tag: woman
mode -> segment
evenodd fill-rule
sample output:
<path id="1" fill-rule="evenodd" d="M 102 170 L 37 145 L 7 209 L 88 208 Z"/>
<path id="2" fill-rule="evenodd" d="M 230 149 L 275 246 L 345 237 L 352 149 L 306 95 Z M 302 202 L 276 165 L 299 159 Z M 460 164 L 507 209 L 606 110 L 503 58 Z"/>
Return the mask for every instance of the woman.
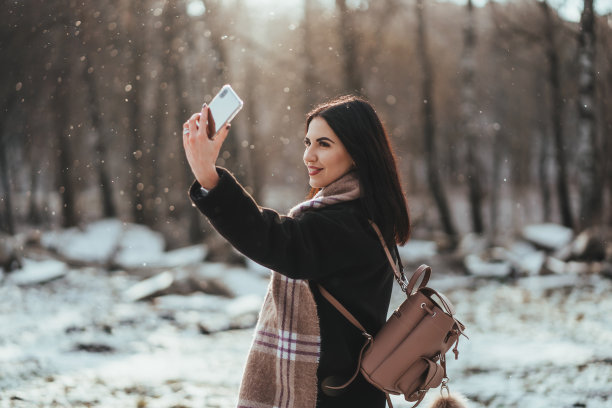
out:
<path id="1" fill-rule="evenodd" d="M 375 334 L 386 320 L 394 276 L 382 246 L 368 219 L 377 223 L 390 249 L 407 241 L 410 233 L 408 212 L 394 157 L 387 134 L 373 107 L 363 99 L 348 95 L 320 105 L 307 115 L 303 161 L 307 168 L 311 190 L 309 200 L 296 206 L 285 217 L 270 209 L 259 207 L 227 170 L 215 167 L 215 162 L 229 130 L 229 125 L 209 140 L 209 111 L 206 106 L 185 123 L 183 141 L 188 160 L 196 179 L 190 190 L 191 199 L 217 230 L 236 248 L 248 257 L 272 270 L 272 279 L 260 316 L 240 388 L 239 407 L 385 407 L 385 395 L 360 376 L 342 391 L 332 391 L 324 385 L 339 385 L 353 375 L 364 338 L 319 292 L 319 284 L 344 305 L 365 327 L 369 333 Z M 198 121 L 207 123 L 198 127 Z"/>

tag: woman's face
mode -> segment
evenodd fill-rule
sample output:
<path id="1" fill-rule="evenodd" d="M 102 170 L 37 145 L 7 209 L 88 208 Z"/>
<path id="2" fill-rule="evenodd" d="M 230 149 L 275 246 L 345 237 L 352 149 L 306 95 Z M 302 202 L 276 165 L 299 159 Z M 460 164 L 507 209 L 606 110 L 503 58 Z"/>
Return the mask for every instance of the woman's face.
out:
<path id="1" fill-rule="evenodd" d="M 305 150 L 303 158 L 304 162 L 308 169 L 310 186 L 314 188 L 324 188 L 348 172 L 354 165 L 353 161 L 343 144 L 325 120 L 320 117 L 315 117 L 310 122 L 307 133 L 304 140 L 305 146 Z"/>

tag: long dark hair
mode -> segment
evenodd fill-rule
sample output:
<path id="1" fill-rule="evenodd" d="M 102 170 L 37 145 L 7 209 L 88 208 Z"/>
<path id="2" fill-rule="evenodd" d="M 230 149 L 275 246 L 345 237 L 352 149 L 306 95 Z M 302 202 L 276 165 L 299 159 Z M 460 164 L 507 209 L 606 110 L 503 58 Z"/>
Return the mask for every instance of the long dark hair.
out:
<path id="1" fill-rule="evenodd" d="M 337 98 L 316 107 L 307 115 L 306 132 L 311 122 L 316 116 L 323 118 L 342 142 L 355 163 L 361 187 L 361 199 L 366 215 L 378 225 L 388 243 L 394 242 L 403 245 L 410 237 L 410 221 L 406 200 L 402 190 L 394 153 L 384 126 L 370 103 L 359 97 L 350 95 Z M 319 189 L 311 189 L 310 197 L 314 195 Z"/>

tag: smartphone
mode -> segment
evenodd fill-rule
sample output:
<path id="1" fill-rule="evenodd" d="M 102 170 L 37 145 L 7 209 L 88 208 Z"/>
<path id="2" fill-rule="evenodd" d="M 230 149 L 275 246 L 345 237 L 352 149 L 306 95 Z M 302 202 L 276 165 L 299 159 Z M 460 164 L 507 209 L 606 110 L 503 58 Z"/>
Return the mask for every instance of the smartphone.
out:
<path id="1" fill-rule="evenodd" d="M 229 84 L 225 84 L 209 104 L 209 107 L 215 123 L 215 134 L 236 116 L 243 106 L 243 102 Z"/>

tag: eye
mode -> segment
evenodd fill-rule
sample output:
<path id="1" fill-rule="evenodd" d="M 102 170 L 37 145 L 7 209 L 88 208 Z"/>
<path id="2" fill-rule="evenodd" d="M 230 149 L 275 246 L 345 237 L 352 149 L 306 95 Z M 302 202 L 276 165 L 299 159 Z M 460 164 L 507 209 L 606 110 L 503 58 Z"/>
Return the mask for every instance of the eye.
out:
<path id="1" fill-rule="evenodd" d="M 310 144 L 311 144 L 309 139 L 304 139 L 304 145 L 306 146 L 310 146 Z"/>
<path id="2" fill-rule="evenodd" d="M 330 147 L 330 144 L 328 142 L 324 141 L 320 141 L 319 144 L 322 147 Z"/>

